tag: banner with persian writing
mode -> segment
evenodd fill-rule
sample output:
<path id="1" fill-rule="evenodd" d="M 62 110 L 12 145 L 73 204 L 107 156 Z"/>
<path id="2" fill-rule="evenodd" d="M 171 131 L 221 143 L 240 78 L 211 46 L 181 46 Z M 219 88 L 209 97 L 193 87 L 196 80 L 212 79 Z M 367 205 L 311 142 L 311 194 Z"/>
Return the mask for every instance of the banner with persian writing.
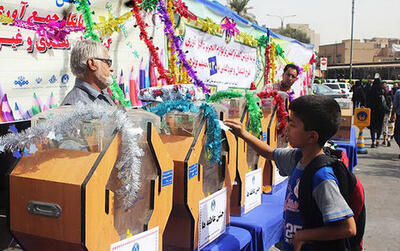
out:
<path id="1" fill-rule="evenodd" d="M 227 43 L 224 37 L 216 36 L 204 32 L 190 26 L 186 26 L 184 35 L 183 50 L 187 52 L 186 57 L 202 81 L 209 85 L 216 86 L 218 90 L 223 90 L 229 88 L 235 88 L 248 89 L 256 77 L 257 64 L 257 52 L 255 48 L 244 45 L 232 40 Z"/>

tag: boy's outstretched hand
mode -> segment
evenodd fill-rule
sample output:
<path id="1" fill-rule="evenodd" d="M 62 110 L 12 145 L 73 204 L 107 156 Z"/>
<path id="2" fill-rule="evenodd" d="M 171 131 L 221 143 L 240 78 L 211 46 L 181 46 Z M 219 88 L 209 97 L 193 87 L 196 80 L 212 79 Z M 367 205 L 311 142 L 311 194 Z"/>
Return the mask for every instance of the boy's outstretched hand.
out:
<path id="1" fill-rule="evenodd" d="M 246 130 L 242 127 L 242 123 L 238 121 L 228 119 L 224 121 L 224 124 L 229 127 L 230 127 L 231 132 L 236 136 L 241 137 L 245 134 Z"/>

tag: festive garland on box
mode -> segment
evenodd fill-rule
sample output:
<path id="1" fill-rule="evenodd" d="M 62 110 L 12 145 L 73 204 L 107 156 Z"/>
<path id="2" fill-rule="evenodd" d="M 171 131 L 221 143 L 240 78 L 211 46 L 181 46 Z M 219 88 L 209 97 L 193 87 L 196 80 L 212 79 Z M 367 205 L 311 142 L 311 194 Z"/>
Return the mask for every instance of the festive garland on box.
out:
<path id="1" fill-rule="evenodd" d="M 188 99 L 194 101 L 201 101 L 205 100 L 205 95 L 200 87 L 194 85 L 180 84 L 174 85 L 168 85 L 161 87 L 153 87 L 142 89 L 140 90 L 138 98 L 143 101 L 149 101 L 164 102 L 169 100 Z"/>
<path id="2" fill-rule="evenodd" d="M 219 103 L 224 99 L 228 99 L 246 96 L 246 104 L 248 108 L 250 120 L 250 125 L 249 123 L 248 131 L 254 134 L 258 137 L 260 134 L 262 130 L 261 123 L 260 119 L 262 118 L 262 112 L 258 104 L 257 105 L 258 97 L 256 99 L 253 94 L 247 92 L 244 96 L 242 93 L 228 90 L 229 91 L 221 91 L 216 93 L 211 96 L 210 97 L 207 102 L 212 103 Z"/>
<path id="3" fill-rule="evenodd" d="M 209 161 L 212 163 L 220 163 L 221 151 L 221 129 L 219 123 L 218 116 L 214 108 L 206 103 L 202 103 L 200 106 L 196 106 L 194 103 L 189 100 L 185 99 L 180 99 L 178 100 L 170 100 L 159 104 L 153 107 L 148 108 L 144 107 L 147 110 L 156 114 L 161 117 L 166 114 L 170 112 L 175 110 L 183 112 L 188 112 L 197 113 L 202 109 L 204 118 L 206 118 L 207 122 L 206 132 L 207 138 L 206 142 L 207 156 L 209 156 Z"/>
<path id="4" fill-rule="evenodd" d="M 172 45 L 173 41 L 169 39 L 167 41 L 168 62 L 169 69 L 172 76 L 177 76 L 177 73 L 179 73 L 177 67 L 177 61 L 176 57 L 175 52 Z M 172 9 L 173 7 L 172 2 L 171 0 L 167 0 L 167 11 L 172 24 L 173 26 L 175 22 L 174 17 L 174 13 Z M 179 76 L 177 79 L 179 83 Z"/>
<path id="5" fill-rule="evenodd" d="M 248 108 L 250 119 L 249 132 L 253 133 L 255 136 L 259 137 L 262 131 L 261 120 L 263 116 L 260 106 L 256 102 L 260 100 L 259 97 L 253 95 L 253 93 L 246 92 L 245 96 L 246 98 L 246 104 Z"/>
<path id="6" fill-rule="evenodd" d="M 277 131 L 278 135 L 282 135 L 287 126 L 287 120 L 288 114 L 285 108 L 285 104 L 284 100 L 275 89 L 272 91 L 263 91 L 258 93 L 257 96 L 261 99 L 273 97 L 273 103 L 277 108 L 277 118 L 278 122 Z"/>
<path id="7" fill-rule="evenodd" d="M 170 19 L 167 11 L 163 2 L 164 1 L 160 1 L 158 6 L 158 10 L 160 14 L 161 19 L 165 25 L 164 30 L 167 35 L 172 42 L 173 48 L 178 53 L 178 57 L 180 62 L 184 67 L 195 85 L 201 87 L 206 94 L 210 91 L 207 85 L 206 85 L 198 78 L 196 73 L 189 63 L 187 62 L 185 53 L 182 50 L 181 46 L 182 42 L 180 38 L 176 36 Z"/>
<path id="8" fill-rule="evenodd" d="M 143 132 L 140 128 L 136 128 L 128 118 L 124 110 L 106 105 L 100 105 L 95 103 L 87 104 L 78 103 L 71 111 L 60 114 L 51 119 L 46 120 L 35 125 L 19 133 L 10 133 L 0 137 L 0 152 L 10 151 L 14 153 L 14 156 L 19 157 L 34 154 L 37 150 L 36 143 L 46 144 L 50 140 L 59 141 L 63 141 L 63 135 L 81 137 L 75 128 L 84 121 L 98 120 L 109 121 L 121 132 L 122 136 L 121 148 L 115 166 L 118 170 L 118 176 L 122 182 L 121 188 L 117 190 L 117 194 L 123 199 L 123 204 L 125 209 L 130 208 L 135 200 L 141 185 L 140 177 L 141 167 L 141 159 L 144 155 L 143 150 L 139 147 L 138 142 Z"/>

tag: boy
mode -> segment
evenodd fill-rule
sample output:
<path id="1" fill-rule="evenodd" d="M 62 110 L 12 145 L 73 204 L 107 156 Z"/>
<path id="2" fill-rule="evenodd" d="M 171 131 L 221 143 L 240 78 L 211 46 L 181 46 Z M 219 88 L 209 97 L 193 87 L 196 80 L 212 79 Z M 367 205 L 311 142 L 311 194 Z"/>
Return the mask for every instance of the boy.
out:
<path id="1" fill-rule="evenodd" d="M 242 128 L 240 123 L 226 119 L 225 124 L 230 127 L 235 135 L 243 138 L 254 150 L 265 158 L 274 160 L 282 175 L 290 176 L 287 189 L 283 216 L 284 220 L 284 229 L 281 241 L 285 250 L 327 250 L 326 245 L 322 249 L 315 246 L 329 242 L 333 250 L 345 250 L 344 239 L 356 235 L 356 227 L 352 211 L 339 191 L 338 182 L 331 167 L 323 167 L 315 173 L 312 183 L 312 196 L 315 201 L 320 213 L 314 216 L 320 218 L 321 225 L 314 228 L 303 229 L 304 220 L 299 205 L 299 183 L 302 177 L 304 170 L 311 161 L 318 156 L 324 154 L 322 148 L 326 141 L 334 135 L 338 129 L 341 117 L 339 104 L 333 99 L 325 96 L 313 95 L 307 95 L 295 99 L 289 106 L 290 113 L 287 134 L 288 141 L 293 148 L 280 148 L 274 149 L 258 139 Z"/>

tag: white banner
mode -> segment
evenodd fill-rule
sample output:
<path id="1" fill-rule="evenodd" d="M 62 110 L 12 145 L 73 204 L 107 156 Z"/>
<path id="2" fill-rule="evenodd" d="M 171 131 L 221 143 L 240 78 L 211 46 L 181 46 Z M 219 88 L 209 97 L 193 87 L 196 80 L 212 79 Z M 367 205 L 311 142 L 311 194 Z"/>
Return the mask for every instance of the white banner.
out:
<path id="1" fill-rule="evenodd" d="M 244 208 L 244 212 L 245 214 L 261 204 L 262 186 L 262 170 L 260 167 L 259 169 L 246 173 L 245 180 L 245 195 Z"/>
<path id="2" fill-rule="evenodd" d="M 111 245 L 111 251 L 139 251 L 143 250 L 150 251 L 158 251 L 159 249 L 159 228 L 158 226 L 156 227 L 151 229 L 118 242 Z"/>
<path id="3" fill-rule="evenodd" d="M 256 49 L 236 42 L 232 40 L 227 44 L 224 37 L 215 36 L 201 31 L 191 27 L 186 26 L 185 36 L 183 44 L 183 51 L 187 51 L 186 57 L 197 73 L 200 80 L 207 84 L 215 86 L 220 90 L 230 88 L 250 88 L 251 83 L 255 80 L 257 67 L 256 63 L 257 59 Z"/>
<path id="4" fill-rule="evenodd" d="M 226 226 L 226 212 L 227 196 L 227 192 L 226 187 L 205 198 L 199 202 L 199 222 L 198 229 L 199 227 L 198 250 L 199 250 L 217 238 L 225 232 Z"/>

